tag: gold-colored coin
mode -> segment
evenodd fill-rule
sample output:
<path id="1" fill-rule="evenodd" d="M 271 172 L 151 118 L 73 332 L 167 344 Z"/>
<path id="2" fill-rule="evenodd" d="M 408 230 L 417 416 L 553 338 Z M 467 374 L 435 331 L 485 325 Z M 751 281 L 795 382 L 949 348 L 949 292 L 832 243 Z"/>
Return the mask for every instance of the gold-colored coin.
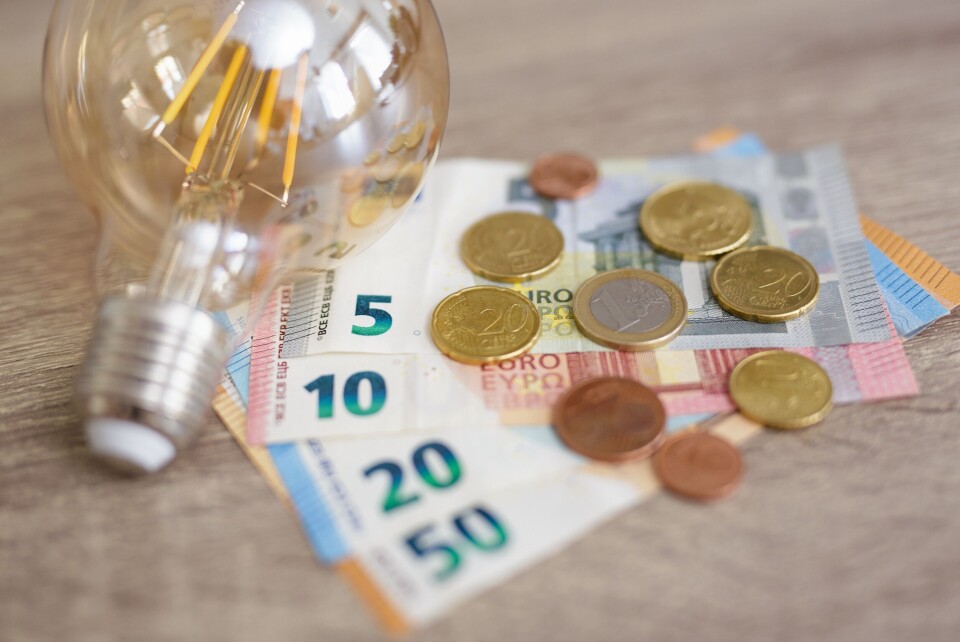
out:
<path id="1" fill-rule="evenodd" d="M 475 274 L 494 281 L 516 283 L 540 277 L 551 271 L 560 263 L 564 245 L 563 235 L 554 223 L 543 216 L 525 212 L 508 211 L 490 215 L 472 225 L 462 237 L 460 249 L 462 259 Z"/>
<path id="2" fill-rule="evenodd" d="M 514 290 L 493 286 L 477 286 L 464 289 L 447 297 L 438 304 L 433 313 L 431 324 L 431 335 L 439 350 L 456 361 L 475 365 L 498 362 L 519 356 L 529 351 L 535 344 L 540 334 L 540 319 L 536 306 L 525 297 Z"/>
<path id="3" fill-rule="evenodd" d="M 423 140 L 426 129 L 426 123 L 421 120 L 416 122 L 410 131 L 406 135 L 404 141 L 404 146 L 408 149 L 415 149 Z"/>
<path id="4" fill-rule="evenodd" d="M 812 360 L 796 353 L 778 350 L 771 350 L 757 353 L 745 358 L 732 370 L 729 381 L 730 395 L 742 414 L 748 418 L 773 428 L 786 429 L 799 429 L 818 423 L 824 419 L 832 407 L 832 385 L 829 377 L 822 367 Z"/>
<path id="5" fill-rule="evenodd" d="M 348 219 L 351 224 L 357 227 L 363 227 L 369 225 L 378 219 L 390 205 L 389 195 L 377 190 L 372 193 L 359 196 L 352 204 L 349 209 Z"/>
<path id="6" fill-rule="evenodd" d="M 652 350 L 670 342 L 679 334 L 686 321 L 688 309 L 687 302 L 681 290 L 670 280 L 656 273 L 644 270 L 627 268 L 602 273 L 590 278 L 578 289 L 573 302 L 574 320 L 583 334 L 598 344 L 624 351 Z"/>
<path id="7" fill-rule="evenodd" d="M 793 319 L 810 310 L 815 304 L 819 290 L 819 278 L 815 268 L 805 259 L 792 251 L 770 246 L 757 246 L 738 250 L 722 257 L 717 263 L 710 276 L 711 290 L 719 305 L 731 314 L 747 320 L 772 323 Z"/>
<path id="8" fill-rule="evenodd" d="M 714 183 L 692 181 L 669 184 L 654 192 L 643 204 L 639 217 L 641 230 L 651 246 L 663 253 L 680 259 L 704 261 L 729 252 L 743 245 L 750 237 L 753 227 L 753 211 L 749 204 L 735 191 Z"/>

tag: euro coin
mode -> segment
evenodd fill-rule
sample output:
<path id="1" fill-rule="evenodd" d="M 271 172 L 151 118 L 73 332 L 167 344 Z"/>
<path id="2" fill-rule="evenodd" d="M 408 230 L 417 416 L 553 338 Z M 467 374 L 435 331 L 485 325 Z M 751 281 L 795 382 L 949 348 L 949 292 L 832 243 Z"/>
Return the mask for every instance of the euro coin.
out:
<path id="1" fill-rule="evenodd" d="M 738 450 L 725 439 L 703 432 L 686 432 L 670 436 L 657 451 L 652 460 L 654 471 L 664 487 L 674 493 L 693 500 L 704 501 L 716 500 L 731 494 L 739 485 L 743 470 L 743 462 Z"/>
<path id="2" fill-rule="evenodd" d="M 807 260 L 795 253 L 785 249 L 768 246 L 756 246 L 738 250 L 724 256 L 718 261 L 710 276 L 711 289 L 716 300 L 723 309 L 736 316 L 750 321 L 765 322 L 781 322 L 796 318 L 814 307 L 819 289 L 819 278 L 815 269 Z"/>
<path id="3" fill-rule="evenodd" d="M 741 413 L 748 418 L 772 428 L 787 429 L 799 429 L 818 423 L 824 419 L 832 407 L 832 384 L 825 370 L 811 359 L 793 352 L 772 350 L 755 353 L 741 361 L 732 371 L 729 380 L 730 395 Z"/>
<path id="4" fill-rule="evenodd" d="M 535 161 L 528 179 L 533 190 L 543 197 L 554 199 L 576 199 L 587 195 L 595 189 L 598 181 L 598 173 L 596 165 L 592 160 L 582 155 L 571 153 L 555 153 L 540 156 Z"/>
<path id="5" fill-rule="evenodd" d="M 443 299 L 434 310 L 431 323 L 431 334 L 434 342 L 440 351 L 456 361 L 474 365 L 499 362 L 519 356 L 527 352 L 535 345 L 540 333 L 540 319 L 536 307 L 524 296 L 512 290 L 494 286 L 478 286 L 461 290 Z"/>
<path id="6" fill-rule="evenodd" d="M 737 192 L 717 184 L 705 182 L 681 182 L 667 185 L 653 193 L 643 204 L 639 217 L 640 227 L 649 244 L 660 252 L 680 259 L 704 261 L 729 252 L 743 245 L 750 237 L 753 227 L 753 212 L 750 206 Z"/>
<path id="7" fill-rule="evenodd" d="M 472 225 L 463 236 L 460 249 L 464 262 L 477 275 L 494 281 L 517 283 L 543 276 L 560 264 L 564 243 L 563 234 L 550 220 L 543 216 L 524 212 L 502 212 L 487 217 Z"/>
<path id="8" fill-rule="evenodd" d="M 591 459 L 609 462 L 619 462 L 644 458 L 653 453 L 662 441 L 666 417 L 663 405 L 653 391 L 636 381 L 613 377 L 600 377 L 583 381 L 568 389 L 554 406 L 552 421 L 554 430 L 561 441 L 574 451 Z"/>
<path id="9" fill-rule="evenodd" d="M 651 350 L 669 343 L 679 334 L 686 321 L 688 309 L 686 299 L 681 290 L 668 279 L 656 273 L 644 270 L 627 268 L 602 273 L 590 278 L 578 289 L 573 302 L 574 319 L 581 332 L 596 343 L 619 350 L 630 351 Z"/>

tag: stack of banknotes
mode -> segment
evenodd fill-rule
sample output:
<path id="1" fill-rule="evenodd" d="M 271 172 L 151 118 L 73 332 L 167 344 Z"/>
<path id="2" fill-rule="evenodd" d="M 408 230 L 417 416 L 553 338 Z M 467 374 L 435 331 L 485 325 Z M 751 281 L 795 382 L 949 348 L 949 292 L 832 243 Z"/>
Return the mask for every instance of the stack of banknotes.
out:
<path id="1" fill-rule="evenodd" d="M 902 238 L 858 213 L 838 149 L 830 146 L 789 154 L 768 154 L 757 137 L 722 129 L 696 141 L 697 156 L 600 162 L 600 182 L 593 194 L 571 202 L 538 197 L 527 181 L 528 164 L 468 159 L 439 161 L 417 202 L 375 246 L 341 269 L 280 289 L 268 304 L 252 337 L 234 354 L 213 407 L 277 495 L 297 517 L 319 561 L 334 568 L 372 609 L 386 630 L 400 633 L 438 618 L 456 604 L 556 552 L 608 519 L 654 494 L 660 488 L 648 460 L 612 465 L 587 460 L 565 448 L 549 428 L 550 407 L 570 385 L 600 374 L 636 379 L 657 392 L 669 415 L 668 430 L 701 423 L 736 444 L 763 429 L 735 412 L 726 387 L 731 368 L 747 355 L 766 348 L 785 348 L 814 359 L 831 375 L 835 405 L 916 395 L 918 388 L 901 342 L 960 304 L 960 278 Z M 711 264 L 676 260 L 651 250 L 637 228 L 637 214 L 647 195 L 666 183 L 687 178 L 729 185 L 748 198 L 758 217 L 750 243 L 786 247 L 808 259 L 818 270 L 821 294 L 812 313 L 784 323 L 757 324 L 733 317 L 715 304 L 708 284 Z M 561 266 L 541 279 L 512 286 L 538 307 L 542 336 L 530 354 L 497 364 L 469 367 L 442 356 L 430 339 L 429 320 L 435 305 L 452 292 L 486 282 L 468 270 L 457 253 L 461 235 L 474 221 L 499 210 L 530 211 L 550 218 L 564 234 L 565 252 Z M 691 310 L 685 329 L 667 348 L 646 352 L 619 352 L 600 347 L 580 334 L 572 316 L 573 293 L 586 278 L 622 266 L 656 271 L 681 287 Z"/>

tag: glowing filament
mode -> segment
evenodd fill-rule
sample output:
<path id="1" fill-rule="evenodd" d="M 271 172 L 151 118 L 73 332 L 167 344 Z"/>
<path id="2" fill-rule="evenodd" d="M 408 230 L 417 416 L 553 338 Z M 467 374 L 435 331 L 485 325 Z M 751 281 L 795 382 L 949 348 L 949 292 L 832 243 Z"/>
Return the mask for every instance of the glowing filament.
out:
<path id="1" fill-rule="evenodd" d="M 235 52 L 222 83 L 219 89 L 200 135 L 195 145 L 189 162 L 185 173 L 189 174 L 197 170 L 215 126 L 232 91 L 241 67 L 248 51 L 246 46 L 239 46 Z"/>
<path id="2" fill-rule="evenodd" d="M 308 52 L 304 52 L 300 57 L 297 70 L 296 85 L 285 159 L 283 170 L 283 184 L 284 188 L 283 201 L 287 202 L 294 175 L 298 139 L 302 113 L 302 105 L 306 84 L 309 56 Z"/>

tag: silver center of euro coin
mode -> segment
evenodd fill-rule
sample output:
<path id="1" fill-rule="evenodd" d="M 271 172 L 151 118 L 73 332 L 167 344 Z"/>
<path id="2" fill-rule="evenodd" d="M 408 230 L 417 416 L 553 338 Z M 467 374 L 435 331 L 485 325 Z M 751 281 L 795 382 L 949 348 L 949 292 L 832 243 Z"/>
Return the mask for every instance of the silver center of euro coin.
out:
<path id="1" fill-rule="evenodd" d="M 630 333 L 644 333 L 658 328 L 667 321 L 671 313 L 671 305 L 669 297 L 663 289 L 649 282 L 637 279 L 619 279 L 605 283 L 595 292 L 590 301 L 590 311 L 600 323 L 611 330 Z"/>

